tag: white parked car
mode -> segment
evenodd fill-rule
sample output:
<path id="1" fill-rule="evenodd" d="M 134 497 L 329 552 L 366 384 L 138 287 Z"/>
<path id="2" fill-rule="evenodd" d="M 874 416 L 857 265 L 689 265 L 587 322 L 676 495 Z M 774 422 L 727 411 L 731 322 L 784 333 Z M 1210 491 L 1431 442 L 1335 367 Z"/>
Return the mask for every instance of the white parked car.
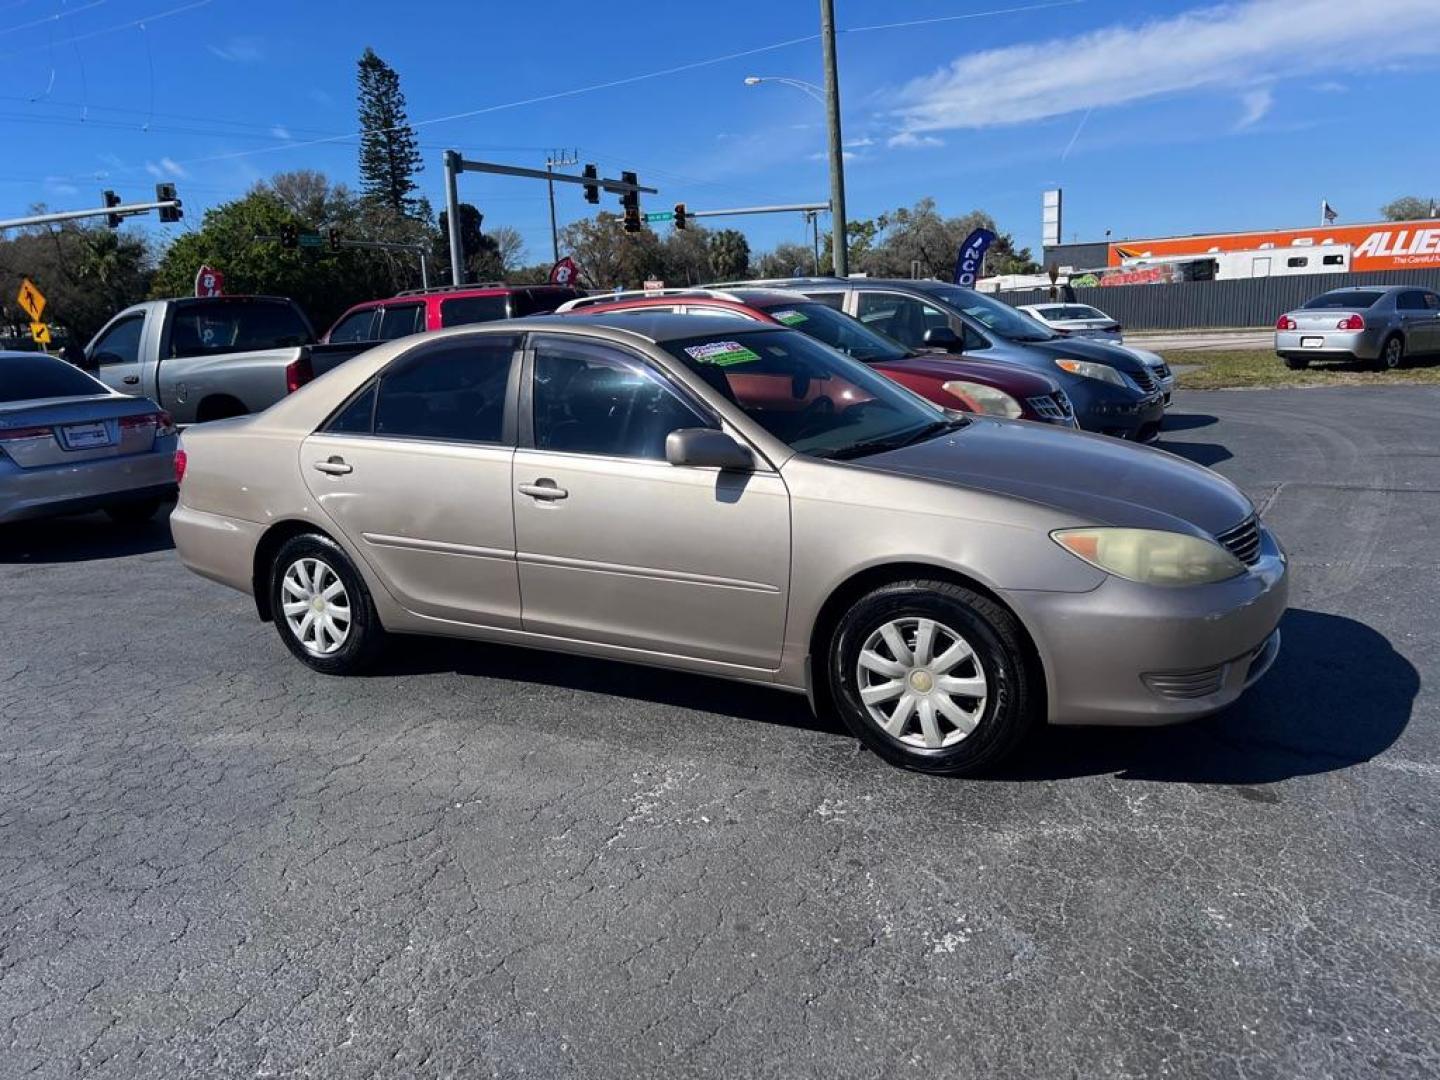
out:
<path id="1" fill-rule="evenodd" d="M 1020 306 L 1019 310 L 1025 312 L 1063 336 L 1086 337 L 1119 344 L 1123 341 L 1121 324 L 1095 307 L 1079 303 L 1051 302 Z"/>

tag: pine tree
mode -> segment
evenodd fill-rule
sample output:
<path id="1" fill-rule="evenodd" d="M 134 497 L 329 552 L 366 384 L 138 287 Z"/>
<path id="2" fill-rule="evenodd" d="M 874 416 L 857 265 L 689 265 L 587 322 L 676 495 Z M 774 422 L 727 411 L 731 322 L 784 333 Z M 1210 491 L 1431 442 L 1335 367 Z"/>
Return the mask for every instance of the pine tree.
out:
<path id="1" fill-rule="evenodd" d="M 417 208 L 417 201 L 412 194 L 417 188 L 413 175 L 424 169 L 414 129 L 409 126 L 398 74 L 368 46 L 358 63 L 358 92 L 359 114 L 362 131 L 359 156 L 361 188 L 365 196 L 399 214 L 413 216 Z"/>

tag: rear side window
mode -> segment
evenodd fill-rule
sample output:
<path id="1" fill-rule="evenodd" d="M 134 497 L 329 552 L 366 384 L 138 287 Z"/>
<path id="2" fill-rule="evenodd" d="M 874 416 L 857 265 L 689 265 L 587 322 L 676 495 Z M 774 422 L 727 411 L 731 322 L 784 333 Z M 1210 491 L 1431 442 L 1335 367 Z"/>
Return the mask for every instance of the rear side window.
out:
<path id="1" fill-rule="evenodd" d="M 344 316 L 329 333 L 329 341 L 333 343 L 368 341 L 373 338 L 373 325 L 376 313 L 374 309 L 366 309 Z"/>
<path id="2" fill-rule="evenodd" d="M 460 297 L 443 300 L 440 306 L 441 325 L 445 327 L 505 319 L 508 315 L 506 295 L 488 295 L 483 296 Z"/>
<path id="3" fill-rule="evenodd" d="M 325 430 L 332 433 L 345 434 L 368 434 L 372 432 L 374 408 L 377 395 L 377 384 L 372 382 L 366 389 L 347 404 L 332 418 Z"/>
<path id="4" fill-rule="evenodd" d="M 501 441 L 509 375 L 518 342 L 517 338 L 493 336 L 477 340 L 444 343 L 416 349 L 393 363 L 381 377 L 374 412 L 374 435 L 383 436 L 493 444 Z"/>
<path id="5" fill-rule="evenodd" d="M 377 339 L 387 341 L 422 332 L 426 329 L 422 304 L 415 303 L 382 307 Z"/>
<path id="6" fill-rule="evenodd" d="M 34 356 L 0 356 L 0 402 L 14 402 L 52 398 L 89 396 L 107 392 L 105 387 L 89 376 L 64 361 L 51 357 L 38 354 Z"/>
<path id="7" fill-rule="evenodd" d="M 298 311 L 291 304 L 260 301 L 231 301 L 197 301 L 177 306 L 172 315 L 168 356 L 173 357 L 201 356 L 228 352 L 255 351 L 293 347 L 308 344 L 313 340 L 310 329 Z"/>
<path id="8" fill-rule="evenodd" d="M 1303 304 L 1303 309 L 1367 309 L 1375 304 L 1384 294 L 1378 291 L 1340 290 L 1320 295 Z"/>

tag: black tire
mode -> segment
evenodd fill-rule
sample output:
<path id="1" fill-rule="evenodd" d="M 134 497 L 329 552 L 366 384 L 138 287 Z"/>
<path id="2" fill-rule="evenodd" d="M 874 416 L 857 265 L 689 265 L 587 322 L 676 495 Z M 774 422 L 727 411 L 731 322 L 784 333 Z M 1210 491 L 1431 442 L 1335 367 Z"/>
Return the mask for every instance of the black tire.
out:
<path id="1" fill-rule="evenodd" d="M 1376 361 L 1376 367 L 1382 371 L 1390 371 L 1397 370 L 1403 366 L 1405 361 L 1405 344 L 1403 338 L 1397 334 L 1392 334 L 1382 345 L 1380 353 Z"/>
<path id="2" fill-rule="evenodd" d="M 115 523 L 123 525 L 139 525 L 151 520 L 162 505 L 160 499 L 148 499 L 117 504 L 106 508 L 105 512 Z"/>
<path id="3" fill-rule="evenodd" d="M 1310 363 L 1309 358 L 1297 357 L 1283 357 L 1283 361 L 1286 367 L 1291 370 L 1304 370 L 1308 368 Z"/>
<path id="4" fill-rule="evenodd" d="M 996 766 L 1016 749 L 1037 719 L 1044 695 L 1036 690 L 1040 676 L 1017 620 L 1003 607 L 969 589 L 943 581 L 907 580 L 883 586 L 861 598 L 843 615 L 831 641 L 827 662 L 830 695 L 847 726 L 867 747 L 892 764 L 924 773 L 955 776 L 976 774 Z M 899 737 L 886 731 L 861 700 L 858 667 L 865 644 L 889 622 L 931 618 L 953 637 L 963 638 L 975 655 L 952 671 L 984 674 L 987 692 L 973 729 L 966 734 L 946 720 L 944 736 L 959 740 L 936 748 L 916 744 L 923 737 L 917 715 L 901 727 Z"/>
<path id="5" fill-rule="evenodd" d="M 372 665 L 384 648 L 386 635 L 366 586 L 347 555 L 334 541 L 320 534 L 302 534 L 285 542 L 276 554 L 268 575 L 271 611 L 279 636 L 294 656 L 315 671 L 331 675 L 346 675 L 362 672 Z M 343 584 L 348 621 L 343 641 L 331 652 L 320 655 L 298 637 L 285 612 L 285 603 L 295 600 L 285 590 L 285 577 L 290 568 L 302 560 L 323 565 Z"/>

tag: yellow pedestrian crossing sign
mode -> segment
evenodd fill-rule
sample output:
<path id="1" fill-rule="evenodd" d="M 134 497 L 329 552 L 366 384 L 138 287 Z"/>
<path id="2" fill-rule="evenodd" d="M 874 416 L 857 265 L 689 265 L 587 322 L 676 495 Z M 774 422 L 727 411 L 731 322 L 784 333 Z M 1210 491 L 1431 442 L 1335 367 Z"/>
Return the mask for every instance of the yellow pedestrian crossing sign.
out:
<path id="1" fill-rule="evenodd" d="M 51 335 L 49 326 L 45 322 L 36 321 L 31 323 L 30 328 L 33 340 L 38 344 L 43 345 L 49 345 L 51 341 Z"/>
<path id="2" fill-rule="evenodd" d="M 46 303 L 45 297 L 28 277 L 23 279 L 17 298 L 20 307 L 29 316 L 33 323 L 39 322 Z"/>

